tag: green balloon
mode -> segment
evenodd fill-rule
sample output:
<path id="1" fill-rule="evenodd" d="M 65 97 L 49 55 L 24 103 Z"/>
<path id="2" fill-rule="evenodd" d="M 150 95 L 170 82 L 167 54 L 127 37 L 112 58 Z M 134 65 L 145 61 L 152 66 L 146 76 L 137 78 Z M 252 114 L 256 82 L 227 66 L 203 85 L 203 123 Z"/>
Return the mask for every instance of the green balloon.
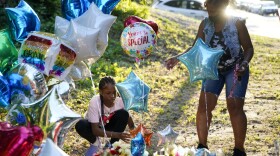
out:
<path id="1" fill-rule="evenodd" d="M 12 40 L 7 29 L 4 29 L 0 31 L 0 73 L 1 71 L 4 75 L 7 71 L 9 71 L 11 67 L 13 67 L 16 63 L 17 65 L 18 53 L 18 52 L 12 41 Z"/>

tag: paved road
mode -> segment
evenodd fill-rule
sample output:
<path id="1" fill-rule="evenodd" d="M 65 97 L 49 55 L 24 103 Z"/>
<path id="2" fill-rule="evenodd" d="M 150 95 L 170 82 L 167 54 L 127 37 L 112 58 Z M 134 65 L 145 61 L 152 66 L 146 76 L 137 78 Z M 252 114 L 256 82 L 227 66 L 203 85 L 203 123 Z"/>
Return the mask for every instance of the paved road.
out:
<path id="1" fill-rule="evenodd" d="M 237 10 L 238 14 L 241 14 L 248 17 L 246 23 L 249 33 L 252 34 L 263 36 L 271 37 L 272 38 L 276 38 L 280 39 L 280 21 L 278 16 L 263 16 L 256 14 L 251 13 L 239 10 Z"/>

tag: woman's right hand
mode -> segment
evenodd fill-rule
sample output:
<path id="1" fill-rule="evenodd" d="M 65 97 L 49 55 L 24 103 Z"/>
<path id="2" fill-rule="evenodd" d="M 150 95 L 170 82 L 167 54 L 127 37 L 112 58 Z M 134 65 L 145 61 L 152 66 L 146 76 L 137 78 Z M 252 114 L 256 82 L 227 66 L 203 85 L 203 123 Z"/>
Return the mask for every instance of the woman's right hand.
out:
<path id="1" fill-rule="evenodd" d="M 166 60 L 165 61 L 165 65 L 168 70 L 171 70 L 179 61 L 176 56 L 174 57 L 172 57 Z"/>
<path id="2" fill-rule="evenodd" d="M 128 133 L 123 132 L 121 133 L 120 134 L 120 139 L 127 143 L 129 143 L 131 139 L 131 135 Z"/>

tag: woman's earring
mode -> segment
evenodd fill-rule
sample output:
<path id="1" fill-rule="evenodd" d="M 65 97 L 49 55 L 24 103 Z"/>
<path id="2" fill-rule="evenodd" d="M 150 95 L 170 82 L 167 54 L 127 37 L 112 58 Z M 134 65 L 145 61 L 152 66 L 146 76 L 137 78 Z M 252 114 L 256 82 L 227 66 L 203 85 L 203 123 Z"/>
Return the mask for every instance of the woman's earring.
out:
<path id="1" fill-rule="evenodd" d="M 207 7 L 207 5 L 205 1 L 204 3 L 204 7 Z"/>

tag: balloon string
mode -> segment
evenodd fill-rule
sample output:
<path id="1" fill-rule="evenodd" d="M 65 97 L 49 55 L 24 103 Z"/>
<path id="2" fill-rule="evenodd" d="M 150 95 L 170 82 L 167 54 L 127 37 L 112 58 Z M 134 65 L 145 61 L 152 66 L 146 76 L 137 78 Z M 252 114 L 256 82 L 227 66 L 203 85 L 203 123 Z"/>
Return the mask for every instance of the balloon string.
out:
<path id="1" fill-rule="evenodd" d="M 236 66 L 234 70 L 233 83 L 232 88 L 231 86 L 230 94 L 228 98 L 232 98 L 233 96 L 234 91 L 236 87 L 238 79 L 237 71 L 239 68 L 239 64 L 236 64 Z"/>
<path id="2" fill-rule="evenodd" d="M 142 108 L 145 108 L 144 104 L 145 106 L 145 100 L 144 100 L 146 95 L 145 94 L 144 90 L 145 88 L 144 89 L 145 84 L 144 86 L 145 80 L 145 74 L 144 76 L 145 71 L 143 65 L 144 67 L 144 60 L 145 62 L 144 58 L 143 60 L 142 63 L 143 61 L 142 66 L 142 75 L 143 79 L 142 86 L 142 99 L 143 105 L 144 107 Z M 143 112 L 141 114 L 141 124 L 143 120 L 143 117 L 144 109 Z"/>
<path id="3" fill-rule="evenodd" d="M 99 111 L 98 111 L 99 116 L 101 118 L 101 126 L 102 126 L 103 132 L 104 134 L 103 142 L 107 142 L 105 141 L 105 138 L 107 138 L 106 130 L 105 129 L 104 123 L 102 118 L 101 109 L 99 108 L 99 105 L 98 105 L 98 109 Z M 108 141 L 108 142 L 110 142 Z M 100 144 L 99 144 L 100 145 Z M 100 146 L 99 147 L 100 147 Z"/>
<path id="4" fill-rule="evenodd" d="M 209 126 L 208 122 L 209 124 L 208 119 L 208 108 L 207 104 L 208 106 L 207 101 L 206 88 L 206 82 L 205 80 L 204 87 L 204 93 L 205 99 L 206 113 L 206 120 L 207 124 L 206 122 L 207 130 L 208 131 L 209 130 Z"/>
<path id="5" fill-rule="evenodd" d="M 102 119 L 101 109 L 99 108 L 99 104 L 98 107 L 98 111 L 99 109 L 98 113 L 101 120 L 101 127 L 102 125 L 104 135 L 103 142 L 107 142 L 105 140 L 106 137 L 107 139 L 107 136 L 103 120 Z M 91 81 L 93 90 L 94 91 L 94 95 L 96 95 L 95 85 L 94 84 L 93 77 L 91 71 L 91 67 L 90 67 L 85 63 L 87 67 L 88 71 L 89 69 L 90 77 Z M 101 145 L 100 142 L 101 142 L 99 137 L 97 137 L 99 143 L 98 144 L 98 148 L 101 149 Z"/>
<path id="6" fill-rule="evenodd" d="M 94 94 L 95 96 L 96 94 L 95 85 L 94 84 L 93 77 L 91 71 L 91 67 L 89 67 L 87 63 L 85 63 L 90 74 L 90 77 L 91 81 Z"/>
<path id="7" fill-rule="evenodd" d="M 10 109 L 10 110 L 7 115 L 6 117 L 6 121 L 9 122 L 9 116 L 12 116 L 11 113 L 12 115 L 12 112 L 16 107 L 17 106 L 21 104 L 14 104 Z"/>

